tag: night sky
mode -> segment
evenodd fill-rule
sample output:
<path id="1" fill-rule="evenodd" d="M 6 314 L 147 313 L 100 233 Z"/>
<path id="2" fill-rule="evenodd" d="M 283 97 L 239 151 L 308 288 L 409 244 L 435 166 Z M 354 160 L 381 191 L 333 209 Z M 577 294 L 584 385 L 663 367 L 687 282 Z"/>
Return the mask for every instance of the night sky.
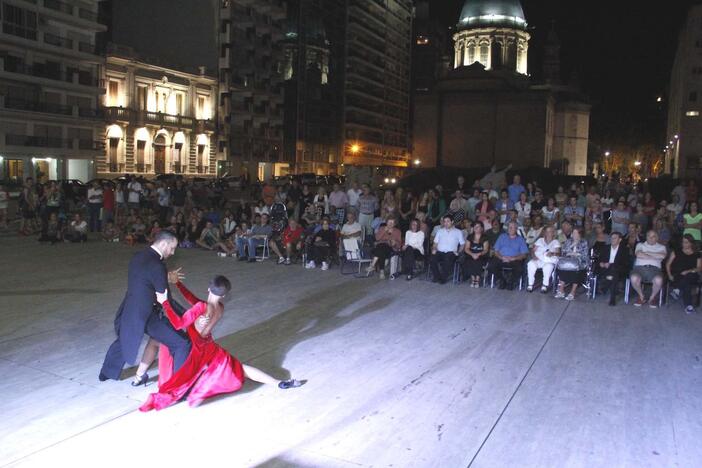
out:
<path id="1" fill-rule="evenodd" d="M 688 7 L 696 0 L 678 0 L 649 2 L 624 0 L 521 0 L 532 34 L 529 62 L 530 73 L 539 76 L 542 46 L 553 20 L 562 45 L 561 54 L 565 78 L 576 77 L 593 104 L 591 123 L 591 140 L 602 145 L 636 145 L 650 143 L 662 146 L 665 136 L 665 108 L 655 102 L 658 95 L 665 96 L 677 43 L 678 34 Z M 464 0 L 433 0 L 431 4 L 433 12 L 446 26 L 456 25 Z"/>

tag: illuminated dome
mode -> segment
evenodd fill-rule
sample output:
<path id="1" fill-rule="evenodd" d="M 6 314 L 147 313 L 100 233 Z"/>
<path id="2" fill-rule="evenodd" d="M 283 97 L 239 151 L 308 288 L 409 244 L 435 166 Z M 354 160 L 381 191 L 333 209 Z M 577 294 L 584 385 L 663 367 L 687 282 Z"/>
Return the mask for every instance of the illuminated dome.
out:
<path id="1" fill-rule="evenodd" d="M 458 29 L 469 29 L 485 27 L 509 27 L 521 29 L 526 29 L 527 25 L 526 18 L 519 0 L 466 0 L 463 7 L 459 20 Z"/>

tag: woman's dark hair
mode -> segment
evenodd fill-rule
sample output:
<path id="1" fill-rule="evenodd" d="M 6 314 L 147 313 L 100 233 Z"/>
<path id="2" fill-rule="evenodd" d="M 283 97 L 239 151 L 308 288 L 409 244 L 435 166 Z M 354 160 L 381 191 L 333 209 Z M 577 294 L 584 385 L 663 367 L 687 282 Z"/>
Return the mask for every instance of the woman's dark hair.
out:
<path id="1" fill-rule="evenodd" d="M 226 295 L 231 289 L 231 283 L 226 277 L 221 275 L 217 275 L 210 281 L 209 286 L 209 291 L 213 294 L 221 297 Z"/>
<path id="2" fill-rule="evenodd" d="M 478 221 L 475 221 L 470 225 L 474 228 L 478 226 L 479 225 L 484 228 L 484 226 L 482 222 Z"/>
<path id="3" fill-rule="evenodd" d="M 687 240 L 690 242 L 693 252 L 693 253 L 697 253 L 699 249 L 698 246 L 697 242 L 691 234 L 683 234 L 682 238 Z M 682 246 L 682 241 L 681 243 L 681 248 Z"/>

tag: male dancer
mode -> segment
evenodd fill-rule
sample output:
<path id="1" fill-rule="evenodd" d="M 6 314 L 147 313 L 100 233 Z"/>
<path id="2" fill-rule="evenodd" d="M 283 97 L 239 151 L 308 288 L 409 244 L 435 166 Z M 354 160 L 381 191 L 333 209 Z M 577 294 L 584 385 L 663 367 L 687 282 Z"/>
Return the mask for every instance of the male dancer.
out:
<path id="1" fill-rule="evenodd" d="M 118 380 L 125 362 L 135 363 L 142 338 L 145 333 L 159 342 L 167 346 L 174 360 L 174 371 L 179 369 L 185 361 L 190 351 L 190 341 L 175 331 L 166 318 L 155 310 L 156 293 L 166 293 L 168 286 L 168 275 L 178 276 L 178 270 L 168 273 L 163 262 L 175 252 L 178 242 L 173 232 L 163 230 L 157 234 L 151 246 L 135 254 L 129 264 L 128 277 L 128 290 L 115 318 L 115 329 L 117 337 L 108 350 L 99 377 L 100 382 L 110 379 Z"/>

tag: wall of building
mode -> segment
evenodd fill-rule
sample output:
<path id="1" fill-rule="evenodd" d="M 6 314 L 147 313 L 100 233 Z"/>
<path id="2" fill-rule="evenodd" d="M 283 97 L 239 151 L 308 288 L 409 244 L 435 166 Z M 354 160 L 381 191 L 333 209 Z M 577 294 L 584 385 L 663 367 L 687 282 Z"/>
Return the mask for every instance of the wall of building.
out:
<path id="1" fill-rule="evenodd" d="M 564 103 L 557 106 L 555 117 L 555 129 L 553 149 L 553 160 L 564 159 L 568 161 L 568 175 L 579 176 L 585 176 L 588 172 L 587 158 L 588 154 L 589 127 L 590 113 L 589 107 L 574 103 Z"/>

